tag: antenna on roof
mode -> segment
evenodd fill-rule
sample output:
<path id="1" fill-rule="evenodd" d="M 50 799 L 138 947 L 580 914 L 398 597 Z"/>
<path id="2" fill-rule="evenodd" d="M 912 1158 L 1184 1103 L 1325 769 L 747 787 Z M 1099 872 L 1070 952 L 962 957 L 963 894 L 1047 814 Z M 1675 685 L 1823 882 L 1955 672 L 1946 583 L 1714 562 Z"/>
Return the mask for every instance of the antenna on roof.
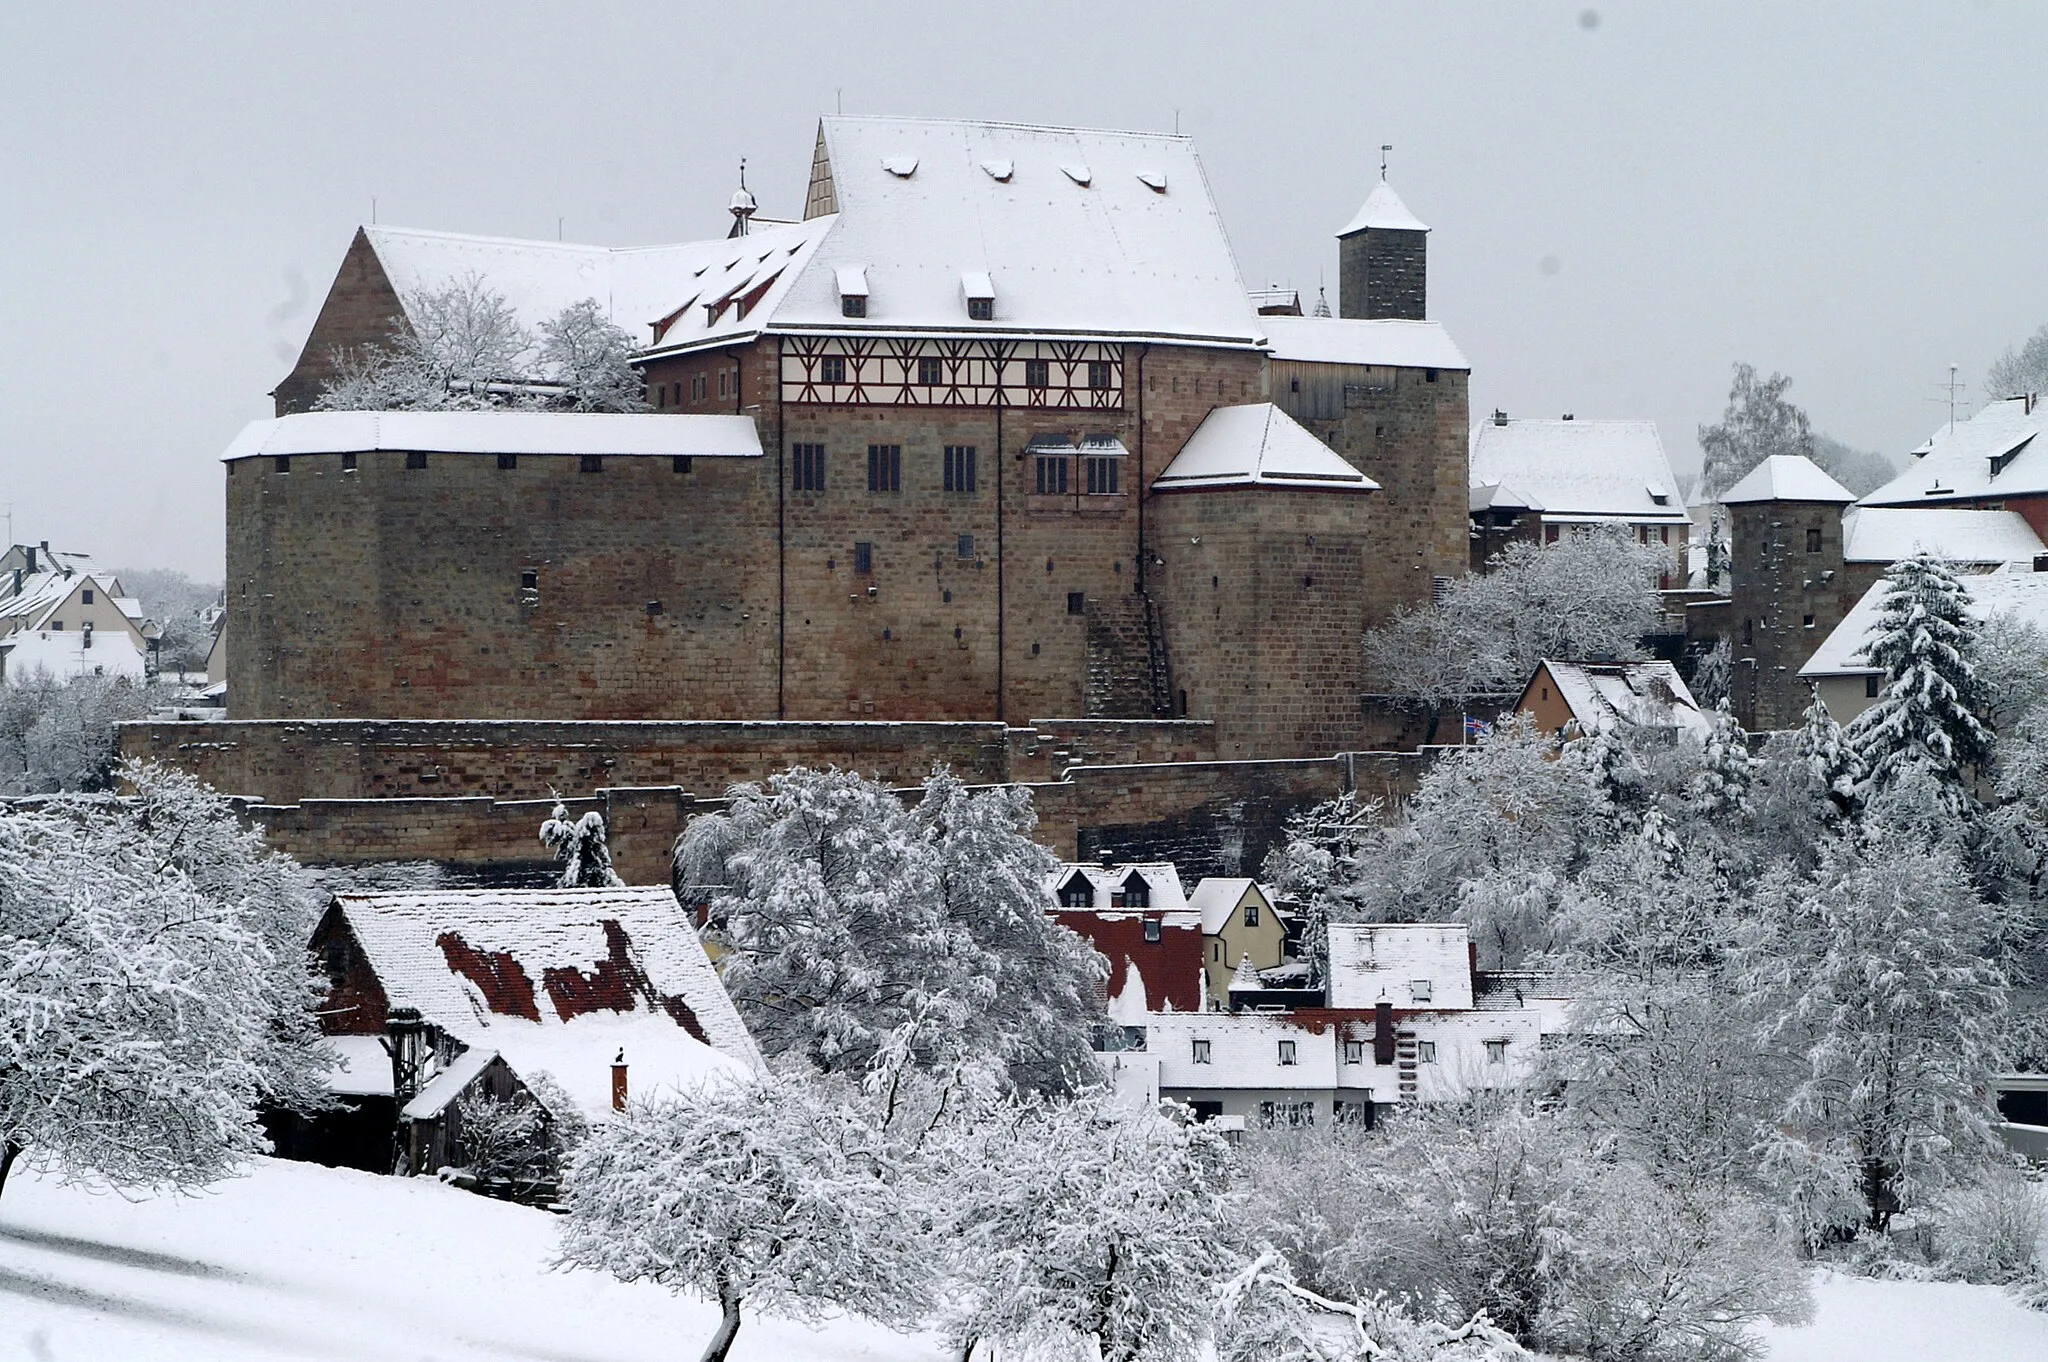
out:
<path id="1" fill-rule="evenodd" d="M 843 115 L 843 87 L 835 87 L 835 114 Z"/>
<path id="2" fill-rule="evenodd" d="M 1949 376 L 1947 382 L 1933 385 L 1945 393 L 1945 398 L 1929 399 L 1936 401 L 1946 401 L 1948 408 L 1948 426 L 1951 430 L 1955 426 L 1957 408 L 1960 400 L 1960 396 L 1967 386 L 1958 377 L 1959 365 L 1952 363 L 1948 366 Z"/>
<path id="3" fill-rule="evenodd" d="M 372 196 L 372 225 L 376 225 L 378 220 L 378 201 L 376 196 Z"/>
<path id="4" fill-rule="evenodd" d="M 1392 144 L 1382 144 L 1380 149 L 1382 153 L 1380 169 L 1380 177 L 1382 182 L 1386 182 L 1388 169 L 1388 156 L 1393 148 Z"/>
<path id="5" fill-rule="evenodd" d="M 564 217 L 558 214 L 557 227 L 557 242 L 563 241 L 563 229 Z"/>

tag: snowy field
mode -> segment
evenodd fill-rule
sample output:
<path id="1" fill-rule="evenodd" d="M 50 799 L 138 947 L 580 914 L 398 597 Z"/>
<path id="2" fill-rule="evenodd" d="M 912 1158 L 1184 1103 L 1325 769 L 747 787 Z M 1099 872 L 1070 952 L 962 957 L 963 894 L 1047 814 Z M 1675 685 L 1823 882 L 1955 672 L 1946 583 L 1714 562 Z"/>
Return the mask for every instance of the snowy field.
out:
<path id="1" fill-rule="evenodd" d="M 129 1202 L 16 1174 L 0 1199 L 0 1358 L 7 1362 L 251 1362 L 262 1359 L 375 1359 L 382 1362 L 664 1362 L 697 1355 L 716 1321 L 715 1309 L 657 1288 L 619 1284 L 590 1274 L 549 1271 L 554 1218 L 421 1180 L 401 1180 L 267 1160 L 199 1198 Z M 1829 1275 L 1818 1282 L 1819 1319 L 1811 1329 L 1773 1331 L 1771 1362 L 1935 1362 L 1945 1359 L 2048 1358 L 2048 1315 L 2023 1310 L 1997 1289 L 1945 1284 L 1883 1283 Z M 940 1345 L 853 1321 L 836 1321 L 819 1330 L 749 1315 L 734 1358 L 796 1362 L 940 1362 Z"/>
<path id="2" fill-rule="evenodd" d="M 200 1197 L 129 1202 L 15 1174 L 0 1197 L 0 1358 L 7 1362 L 272 1362 L 283 1359 L 375 1359 L 379 1362 L 665 1362 L 698 1356 L 718 1320 L 716 1307 L 651 1286 L 628 1286 L 590 1273 L 550 1271 L 555 1218 L 423 1180 L 404 1180 L 263 1159 L 248 1177 L 226 1182 Z M 757 1362 L 939 1362 L 941 1346 L 856 1321 L 835 1321 L 818 1330 L 748 1314 L 732 1356 Z"/>

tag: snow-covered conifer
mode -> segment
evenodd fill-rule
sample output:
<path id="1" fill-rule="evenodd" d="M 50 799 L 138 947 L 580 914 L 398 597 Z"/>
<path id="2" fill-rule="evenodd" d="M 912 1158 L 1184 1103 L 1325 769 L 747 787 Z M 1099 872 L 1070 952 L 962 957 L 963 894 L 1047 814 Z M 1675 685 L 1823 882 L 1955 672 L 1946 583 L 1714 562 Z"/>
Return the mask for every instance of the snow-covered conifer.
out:
<path id="1" fill-rule="evenodd" d="M 565 804 L 558 797 L 550 816 L 540 827 L 539 838 L 549 848 L 562 867 L 558 882 L 561 887 L 618 887 L 624 883 L 615 871 L 608 845 L 606 825 L 602 813 L 593 809 L 573 819 Z"/>
<path id="2" fill-rule="evenodd" d="M 1711 713 L 1709 730 L 1703 741 L 1700 768 L 1687 790 L 1692 812 L 1706 819 L 1728 819 L 1746 816 L 1750 808 L 1749 793 L 1758 764 L 1749 752 L 1747 734 L 1735 720 L 1724 699 Z"/>
<path id="3" fill-rule="evenodd" d="M 1985 705 L 1975 666 L 1977 625 L 1961 582 L 1948 567 L 1923 553 L 1897 562 L 1885 574 L 1886 587 L 1875 636 L 1864 651 L 1865 660 L 1885 673 L 1879 699 L 1848 725 L 1848 737 L 1867 773 L 1863 785 L 1872 793 L 1892 785 L 1908 767 L 1923 767 L 1941 783 L 1945 802 L 1958 813 L 1975 806 L 1968 781 L 1989 767 L 1995 739 L 1981 718 Z"/>
<path id="4" fill-rule="evenodd" d="M 1367 858 L 1380 839 L 1380 803 L 1348 791 L 1288 819 L 1283 843 L 1269 852 L 1261 872 L 1282 899 L 1296 905 L 1302 921 L 1302 953 L 1311 964 L 1315 981 L 1328 978 L 1328 924 L 1332 921 L 1350 921 L 1359 919 L 1358 891 Z"/>
<path id="5" fill-rule="evenodd" d="M 645 378 L 629 363 L 633 347 L 631 335 L 604 316 L 595 299 L 586 299 L 570 306 L 540 326 L 539 364 L 543 376 L 563 389 L 561 401 L 569 410 L 595 412 L 635 412 L 647 410 Z"/>
<path id="6" fill-rule="evenodd" d="M 632 1107 L 588 1136 L 574 1157 L 564 1192 L 571 1210 L 560 1239 L 563 1262 L 619 1277 L 698 1292 L 721 1306 L 721 1321 L 703 1354 L 704 1362 L 722 1362 L 740 1328 L 742 1305 L 817 1319 L 839 1310 L 897 1324 L 913 1323 L 925 1310 L 935 1247 L 882 1135 L 856 1108 L 799 1079 L 764 1076 L 748 1083 L 726 1083 Z"/>

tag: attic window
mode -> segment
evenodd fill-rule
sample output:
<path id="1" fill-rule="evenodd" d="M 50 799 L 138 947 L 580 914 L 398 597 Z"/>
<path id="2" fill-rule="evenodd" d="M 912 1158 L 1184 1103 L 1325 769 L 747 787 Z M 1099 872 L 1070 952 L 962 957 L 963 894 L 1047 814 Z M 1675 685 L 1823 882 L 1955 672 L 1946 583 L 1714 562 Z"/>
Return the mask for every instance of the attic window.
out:
<path id="1" fill-rule="evenodd" d="M 915 173 L 919 162 L 916 156 L 898 154 L 882 158 L 881 164 L 887 172 L 899 178 L 908 179 Z"/>
<path id="2" fill-rule="evenodd" d="M 962 274 L 962 287 L 967 306 L 968 315 L 971 320 L 992 320 L 995 292 L 991 276 L 986 271 L 967 271 Z"/>
<path id="3" fill-rule="evenodd" d="M 1425 979 L 1411 980 L 1410 987 L 1411 998 L 1417 1003 L 1427 1003 L 1432 1001 L 1433 991 L 1432 981 Z"/>
<path id="4" fill-rule="evenodd" d="M 1654 505 L 1665 506 L 1669 504 L 1670 499 L 1668 494 L 1653 487 L 1647 490 Z"/>
<path id="5" fill-rule="evenodd" d="M 1989 473 L 1990 477 L 1995 478 L 2030 444 L 2034 436 L 2030 434 L 2008 449 L 1991 457 Z"/>
<path id="6" fill-rule="evenodd" d="M 1145 908 L 1150 906 L 1149 884 L 1142 876 L 1134 872 L 1125 879 L 1122 889 L 1125 906 L 1135 908 Z"/>
<path id="7" fill-rule="evenodd" d="M 1087 908 L 1092 906 L 1093 900 L 1092 888 L 1086 876 L 1076 872 L 1060 888 L 1058 898 L 1062 907 L 1071 908 Z"/>
<path id="8" fill-rule="evenodd" d="M 837 267 L 835 273 L 842 304 L 842 315 L 849 318 L 864 318 L 867 314 L 867 304 L 869 292 L 864 265 Z"/>
<path id="9" fill-rule="evenodd" d="M 1064 165 L 1060 167 L 1064 174 L 1079 186 L 1086 187 L 1092 182 L 1092 171 L 1085 165 Z"/>
<path id="10" fill-rule="evenodd" d="M 1139 171 L 1137 177 L 1141 183 L 1156 193 L 1165 193 L 1167 188 L 1167 178 L 1163 171 Z"/>
<path id="11" fill-rule="evenodd" d="M 980 162 L 981 167 L 991 178 L 1000 183 L 1007 183 L 1013 175 L 1014 165 L 1010 159 L 996 159 Z"/>

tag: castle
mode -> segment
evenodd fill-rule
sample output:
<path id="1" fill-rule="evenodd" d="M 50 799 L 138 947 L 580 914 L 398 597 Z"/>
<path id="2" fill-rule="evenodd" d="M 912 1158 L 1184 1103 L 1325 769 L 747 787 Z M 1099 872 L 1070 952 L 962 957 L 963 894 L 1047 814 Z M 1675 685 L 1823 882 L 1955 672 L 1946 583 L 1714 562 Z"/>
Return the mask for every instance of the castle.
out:
<path id="1" fill-rule="evenodd" d="M 356 234 L 294 370 L 276 389 L 277 419 L 252 425 L 227 452 L 228 705 L 231 720 L 903 720 L 1021 725 L 1041 718 L 1208 721 L 1216 757 L 1304 757 L 1363 747 L 1361 633 L 1467 565 L 1467 362 L 1426 308 L 1427 230 L 1382 181 L 1339 234 L 1339 318 L 1247 293 L 1191 143 L 1179 136 L 950 121 L 826 117 L 818 133 L 801 221 L 766 221 L 743 191 L 728 238 L 638 250 L 364 227 Z M 474 274 L 530 323 L 586 297 L 637 336 L 651 414 L 309 412 L 339 353 L 386 340 L 416 295 Z"/>

